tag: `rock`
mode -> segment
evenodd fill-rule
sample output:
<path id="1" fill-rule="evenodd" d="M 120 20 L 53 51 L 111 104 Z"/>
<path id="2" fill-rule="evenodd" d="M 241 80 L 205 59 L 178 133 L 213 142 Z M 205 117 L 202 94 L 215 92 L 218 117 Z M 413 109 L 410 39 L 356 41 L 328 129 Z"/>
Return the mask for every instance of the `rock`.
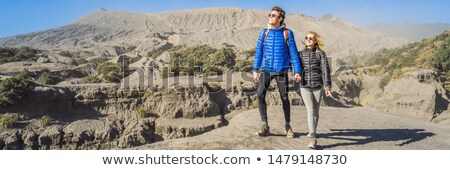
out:
<path id="1" fill-rule="evenodd" d="M 433 118 L 432 122 L 442 124 L 449 125 L 450 127 L 450 111 L 448 110 L 446 110 L 434 119 Z"/>
<path id="2" fill-rule="evenodd" d="M 5 145 L 6 147 L 5 143 L 1 137 L 0 139 L 0 149 L 3 150 L 4 150 Z"/>
<path id="3" fill-rule="evenodd" d="M 49 63 L 50 61 L 51 60 L 45 57 L 39 57 L 36 62 L 41 63 Z"/>
<path id="4" fill-rule="evenodd" d="M 23 135 L 23 139 L 25 147 L 25 149 L 35 149 L 33 150 L 39 149 L 38 136 L 34 131 L 30 130 L 25 130 L 24 134 Z"/>
<path id="5" fill-rule="evenodd" d="M 111 62 L 114 63 L 119 63 L 119 64 L 124 62 L 125 61 L 129 61 L 130 57 L 126 55 L 118 55 L 120 56 L 114 58 L 114 60 L 113 58 Z"/>
<path id="6" fill-rule="evenodd" d="M 159 136 L 165 140 L 181 138 L 194 136 L 210 131 L 223 125 L 222 123 L 219 123 L 220 117 L 212 117 L 210 118 L 183 119 L 185 118 L 174 119 L 158 118 L 155 123 L 155 134 Z"/>
<path id="7" fill-rule="evenodd" d="M 105 143 L 110 141 L 117 140 L 120 136 L 120 130 L 122 129 L 121 126 L 120 121 L 113 120 L 115 121 L 108 121 L 106 124 L 105 128 L 99 129 L 96 130 L 95 137 L 96 141 L 98 141 L 102 143 Z"/>
<path id="8" fill-rule="evenodd" d="M 78 120 L 71 123 L 64 128 L 64 136 L 65 148 L 74 149 L 111 149 L 116 147 L 111 143 L 119 138 L 120 134 L 120 128 L 117 121 L 113 120 L 114 121 L 106 120 L 88 120 Z"/>
<path id="9" fill-rule="evenodd" d="M 436 81 L 437 75 L 433 70 L 421 70 L 405 73 L 402 79 L 390 82 L 385 88 L 382 96 L 372 103 L 367 105 L 376 109 L 395 114 L 400 114 L 421 119 L 423 120 L 430 121 L 435 118 L 441 113 L 448 108 L 449 100 L 446 95 L 445 89 Z"/>
<path id="10" fill-rule="evenodd" d="M 372 102 L 377 99 L 381 96 L 383 92 L 379 85 L 379 77 L 372 76 L 368 75 L 362 70 L 355 70 L 349 69 L 343 71 L 339 75 L 339 82 L 335 82 L 331 89 L 332 93 L 332 97 L 323 97 L 323 105 L 329 106 L 340 107 L 350 107 L 356 105 L 366 106 L 368 103 Z M 341 84 L 339 86 L 335 84 Z"/>
<path id="11" fill-rule="evenodd" d="M 59 63 L 70 64 L 74 63 L 74 60 L 72 58 L 59 55 L 60 54 L 50 53 L 49 53 L 47 57 L 52 63 Z"/>
<path id="12" fill-rule="evenodd" d="M 324 97 L 324 104 L 335 105 L 339 103 L 349 104 L 354 105 L 360 105 L 360 94 L 363 87 L 362 81 L 360 76 L 353 70 L 351 69 L 347 69 L 349 70 L 345 70 L 339 75 L 339 79 L 342 83 L 342 87 L 333 86 L 332 91 L 339 93 L 333 97 L 336 97 L 334 98 L 328 98 Z M 335 101 L 332 100 L 335 99 Z"/>
<path id="13" fill-rule="evenodd" d="M 0 132 L 0 149 L 7 150 L 15 150 L 22 149 L 23 143 L 21 140 L 21 136 L 20 136 L 18 131 L 16 130 L 7 130 Z"/>
<path id="14" fill-rule="evenodd" d="M 301 99 L 295 98 L 296 99 L 291 99 L 291 105 L 294 106 L 300 105 L 302 103 Z"/>
<path id="15" fill-rule="evenodd" d="M 104 125 L 103 121 L 99 120 L 77 120 L 64 127 L 64 139 L 66 147 L 68 147 L 72 149 L 88 149 L 84 146 L 90 144 L 95 141 L 93 140 L 95 139 L 94 135 L 97 129 L 103 129 L 105 125 Z"/>
<path id="16" fill-rule="evenodd" d="M 360 92 L 359 99 L 360 97 L 359 103 L 360 105 L 365 106 L 369 103 L 373 102 L 374 101 L 380 97 L 383 93 L 383 90 L 380 88 L 379 83 L 380 85 L 380 80 L 376 77 L 364 74 L 360 77 L 362 77 L 362 86 Z"/>
<path id="17" fill-rule="evenodd" d="M 151 143 L 154 141 L 154 133 L 155 135 L 154 126 L 155 125 L 153 119 L 146 119 L 142 120 L 137 123 L 130 123 L 126 128 L 118 142 L 118 146 L 124 148 L 146 144 Z"/>
<path id="18" fill-rule="evenodd" d="M 220 114 L 218 106 L 215 102 L 213 102 L 210 96 L 205 93 L 200 93 L 196 91 L 187 91 L 183 93 L 173 93 L 170 91 L 164 91 L 154 95 L 145 99 L 144 102 L 145 108 L 148 108 L 148 112 L 167 118 L 186 118 L 209 117 L 216 116 Z"/>
<path id="19" fill-rule="evenodd" d="M 244 82 L 241 86 L 242 91 L 245 92 L 256 92 L 257 88 L 257 85 L 253 82 L 245 81 L 247 82 Z"/>
<path id="20" fill-rule="evenodd" d="M 54 125 L 45 129 L 40 135 L 38 141 L 42 149 L 59 149 L 64 143 L 63 144 L 63 139 L 64 135 L 63 128 L 61 125 Z"/>

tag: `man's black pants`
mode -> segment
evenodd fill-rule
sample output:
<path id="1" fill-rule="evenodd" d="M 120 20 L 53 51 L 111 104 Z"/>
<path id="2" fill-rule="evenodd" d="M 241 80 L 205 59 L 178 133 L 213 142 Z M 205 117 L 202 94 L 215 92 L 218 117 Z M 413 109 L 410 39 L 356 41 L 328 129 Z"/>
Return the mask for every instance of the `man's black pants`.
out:
<path id="1" fill-rule="evenodd" d="M 265 72 L 264 71 L 260 74 L 259 78 L 259 82 L 257 94 L 258 98 L 258 105 L 261 118 L 261 119 L 264 123 L 268 125 L 267 122 L 268 122 L 267 115 L 267 106 L 265 98 L 268 89 L 271 81 L 273 79 L 275 79 L 277 84 L 281 99 L 283 104 L 283 108 L 286 125 L 289 125 L 290 119 L 290 103 L 288 97 L 288 76 L 287 72 L 285 73 L 281 73 L 277 74 Z"/>

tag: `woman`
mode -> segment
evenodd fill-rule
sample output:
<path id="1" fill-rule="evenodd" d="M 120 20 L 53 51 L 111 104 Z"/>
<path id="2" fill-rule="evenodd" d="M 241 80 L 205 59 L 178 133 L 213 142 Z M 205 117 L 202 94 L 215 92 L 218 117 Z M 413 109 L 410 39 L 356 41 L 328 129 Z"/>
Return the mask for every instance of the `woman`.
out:
<path id="1" fill-rule="evenodd" d="M 299 56 L 301 59 L 303 68 L 302 75 L 302 80 L 300 84 L 300 91 L 302 99 L 307 111 L 307 115 L 309 131 L 308 136 L 311 140 L 308 147 L 315 150 L 317 143 L 316 130 L 319 118 L 319 108 L 321 100 L 321 95 L 323 92 L 323 88 L 325 88 L 325 93 L 327 97 L 331 97 L 331 85 L 330 70 L 326 55 L 323 49 L 323 44 L 321 38 L 318 33 L 311 31 L 306 34 L 305 40 L 305 49 L 301 51 Z"/>

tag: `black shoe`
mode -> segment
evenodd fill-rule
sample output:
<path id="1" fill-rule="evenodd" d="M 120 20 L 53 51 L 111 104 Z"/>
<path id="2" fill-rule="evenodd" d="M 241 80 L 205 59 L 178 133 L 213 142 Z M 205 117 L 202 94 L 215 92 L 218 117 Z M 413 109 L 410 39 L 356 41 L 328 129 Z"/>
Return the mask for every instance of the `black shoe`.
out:
<path id="1" fill-rule="evenodd" d="M 292 126 L 288 126 L 284 129 L 286 130 L 286 134 L 287 138 L 293 138 L 294 137 L 294 133 L 291 127 Z"/>
<path id="2" fill-rule="evenodd" d="M 263 124 L 258 132 L 256 132 L 256 135 L 264 137 L 265 136 L 269 136 L 270 134 L 270 128 L 268 126 L 264 125 Z"/>

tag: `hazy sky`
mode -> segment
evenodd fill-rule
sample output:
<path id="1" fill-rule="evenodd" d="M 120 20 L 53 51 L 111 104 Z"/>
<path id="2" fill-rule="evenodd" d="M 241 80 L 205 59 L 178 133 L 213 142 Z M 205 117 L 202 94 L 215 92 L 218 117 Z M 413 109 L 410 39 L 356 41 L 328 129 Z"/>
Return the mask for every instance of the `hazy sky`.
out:
<path id="1" fill-rule="evenodd" d="M 357 25 L 366 27 L 374 23 L 450 23 L 450 0 L 251 0 L 191 0 L 193 1 L 185 0 L 0 0 L 0 37 L 4 37 L 48 29 L 62 26 L 78 18 L 89 14 L 97 9 L 102 8 L 109 10 L 122 10 L 151 13 L 173 10 L 198 8 L 213 7 L 239 7 L 245 9 L 262 9 L 267 10 L 276 5 L 280 6 L 285 9 L 288 13 L 301 13 L 316 17 L 321 17 L 326 14 L 330 13 L 338 16 Z"/>

